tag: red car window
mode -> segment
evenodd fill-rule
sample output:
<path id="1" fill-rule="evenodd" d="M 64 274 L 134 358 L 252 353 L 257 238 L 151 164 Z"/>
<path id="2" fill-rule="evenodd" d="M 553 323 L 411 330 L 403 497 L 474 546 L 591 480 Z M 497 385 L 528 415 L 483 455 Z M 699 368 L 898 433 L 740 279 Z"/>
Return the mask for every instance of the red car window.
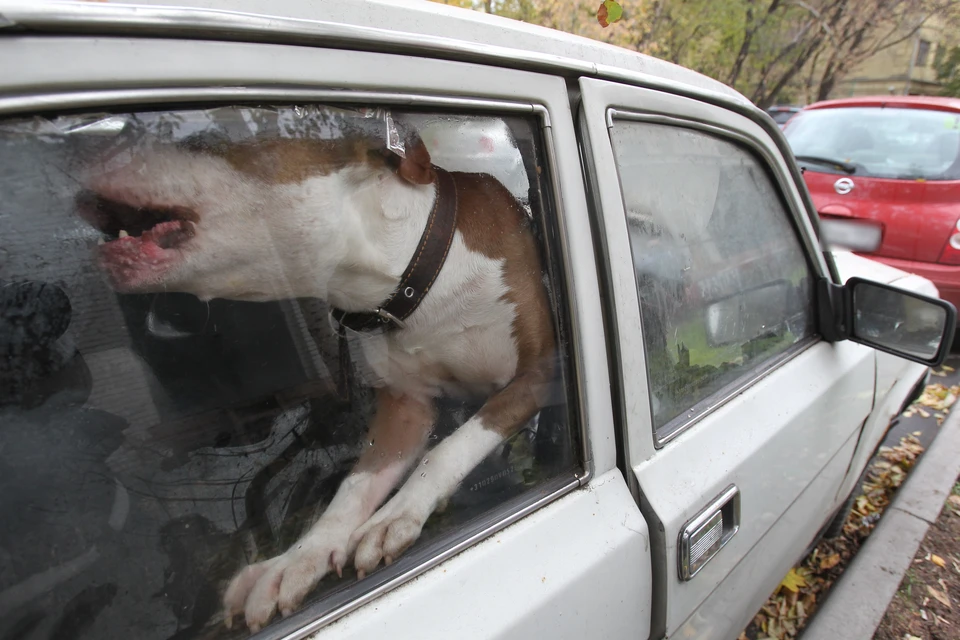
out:
<path id="1" fill-rule="evenodd" d="M 831 161 L 853 166 L 853 175 L 899 179 L 960 180 L 960 113 L 922 109 L 866 107 L 847 107 L 801 111 L 784 131 L 794 153 L 800 159 L 817 160 L 817 171 L 841 173 L 840 167 L 830 166 Z"/>

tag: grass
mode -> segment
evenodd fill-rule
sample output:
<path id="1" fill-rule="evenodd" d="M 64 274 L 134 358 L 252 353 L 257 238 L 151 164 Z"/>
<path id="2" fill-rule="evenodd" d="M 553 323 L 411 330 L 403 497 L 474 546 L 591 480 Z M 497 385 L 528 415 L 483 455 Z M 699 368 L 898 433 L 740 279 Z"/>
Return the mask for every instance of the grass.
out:
<path id="1" fill-rule="evenodd" d="M 699 319 L 688 322 L 677 327 L 673 339 L 673 344 L 678 345 L 682 343 L 690 352 L 690 365 L 713 366 L 718 367 L 725 363 L 739 362 L 742 358 L 741 345 L 730 345 L 718 347 L 710 346 L 707 341 L 706 328 L 705 323 Z"/>

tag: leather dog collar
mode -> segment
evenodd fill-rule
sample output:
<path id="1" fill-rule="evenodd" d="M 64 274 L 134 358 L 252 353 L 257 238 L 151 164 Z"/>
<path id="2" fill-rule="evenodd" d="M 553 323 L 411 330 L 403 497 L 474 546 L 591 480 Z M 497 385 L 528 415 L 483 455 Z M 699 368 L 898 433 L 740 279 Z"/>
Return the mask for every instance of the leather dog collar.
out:
<path id="1" fill-rule="evenodd" d="M 419 243 L 394 292 L 373 312 L 348 312 L 334 308 L 331 313 L 340 326 L 341 334 L 344 327 L 360 332 L 384 328 L 405 328 L 404 322 L 416 309 L 429 291 L 443 266 L 453 239 L 456 227 L 457 193 L 455 180 L 450 173 L 438 167 L 433 167 L 437 177 L 437 190 L 434 205 Z"/>

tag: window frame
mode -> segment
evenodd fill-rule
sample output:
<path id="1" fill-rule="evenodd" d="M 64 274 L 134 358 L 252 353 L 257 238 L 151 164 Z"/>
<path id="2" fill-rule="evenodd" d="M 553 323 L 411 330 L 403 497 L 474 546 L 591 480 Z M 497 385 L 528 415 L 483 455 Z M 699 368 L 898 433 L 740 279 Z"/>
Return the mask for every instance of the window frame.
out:
<path id="1" fill-rule="evenodd" d="M 584 345 L 577 308 L 581 303 L 577 297 L 564 200 L 552 121 L 548 104 L 516 100 L 361 89 L 264 88 L 254 85 L 243 87 L 187 86 L 119 89 L 59 90 L 33 95 L 0 95 L 0 121 L 33 116 L 51 117 L 100 109 L 110 112 L 128 112 L 210 108 L 234 105 L 256 106 L 314 104 L 335 106 L 365 104 L 393 107 L 400 109 L 444 111 L 459 115 L 526 116 L 536 119 L 541 145 L 539 150 L 545 175 L 542 208 L 551 214 L 538 220 L 544 232 L 543 243 L 538 246 L 551 271 L 551 301 L 554 305 L 554 327 L 567 345 L 564 394 L 577 463 L 571 475 L 558 476 L 468 521 L 419 548 L 406 552 L 394 562 L 361 580 L 300 608 L 288 618 L 277 618 L 253 637 L 274 640 L 300 640 L 434 568 L 450 558 L 587 484 L 596 473 L 586 395 Z"/>
<path id="2" fill-rule="evenodd" d="M 742 131 L 698 120 L 633 109 L 608 107 L 606 114 L 607 129 L 610 136 L 617 121 L 634 122 L 687 129 L 731 142 L 755 158 L 770 180 L 788 220 L 806 262 L 812 281 L 819 276 L 816 262 L 811 260 L 808 239 L 798 228 L 799 211 L 785 194 L 785 190 L 777 171 L 772 169 L 776 164 L 775 159 L 759 140 Z M 766 376 L 822 339 L 814 326 L 814 331 L 781 352 L 747 369 L 736 379 L 693 404 L 688 410 L 671 419 L 659 428 L 655 427 L 650 406 L 650 418 L 655 448 L 661 448 Z M 651 377 L 649 367 L 649 360 L 645 358 L 647 369 L 646 379 L 648 400 L 652 401 Z M 811 317 L 816 319 L 816 299 L 811 299 Z M 620 195 L 625 211 L 626 207 L 621 186 Z M 613 154 L 619 180 L 621 175 Z M 642 322 L 642 304 L 638 302 Z M 613 143 L 612 136 L 609 140 L 612 149 Z"/>

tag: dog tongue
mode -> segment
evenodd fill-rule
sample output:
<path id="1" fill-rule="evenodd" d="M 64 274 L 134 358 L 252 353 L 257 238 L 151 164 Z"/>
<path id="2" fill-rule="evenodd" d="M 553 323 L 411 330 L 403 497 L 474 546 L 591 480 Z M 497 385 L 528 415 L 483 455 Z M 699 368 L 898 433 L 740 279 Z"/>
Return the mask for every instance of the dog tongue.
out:
<path id="1" fill-rule="evenodd" d="M 101 256 L 108 263 L 112 263 L 117 266 L 131 267 L 137 264 L 144 266 L 153 266 L 166 261 L 173 256 L 169 250 L 193 235 L 193 228 L 189 222 L 181 221 L 170 221 L 159 224 L 137 236 L 124 236 L 100 246 Z"/>
<path id="2" fill-rule="evenodd" d="M 161 249 L 168 249 L 177 245 L 177 244 L 193 235 L 187 223 L 180 221 L 170 221 L 156 225 L 150 229 L 145 231 L 141 234 L 140 239 L 145 245 L 152 245 Z"/>
<path id="3" fill-rule="evenodd" d="M 111 261 L 126 265 L 145 260 L 157 260 L 163 257 L 165 250 L 161 247 L 148 236 L 148 232 L 144 232 L 140 237 L 133 236 L 123 237 L 100 246 L 101 255 Z"/>

